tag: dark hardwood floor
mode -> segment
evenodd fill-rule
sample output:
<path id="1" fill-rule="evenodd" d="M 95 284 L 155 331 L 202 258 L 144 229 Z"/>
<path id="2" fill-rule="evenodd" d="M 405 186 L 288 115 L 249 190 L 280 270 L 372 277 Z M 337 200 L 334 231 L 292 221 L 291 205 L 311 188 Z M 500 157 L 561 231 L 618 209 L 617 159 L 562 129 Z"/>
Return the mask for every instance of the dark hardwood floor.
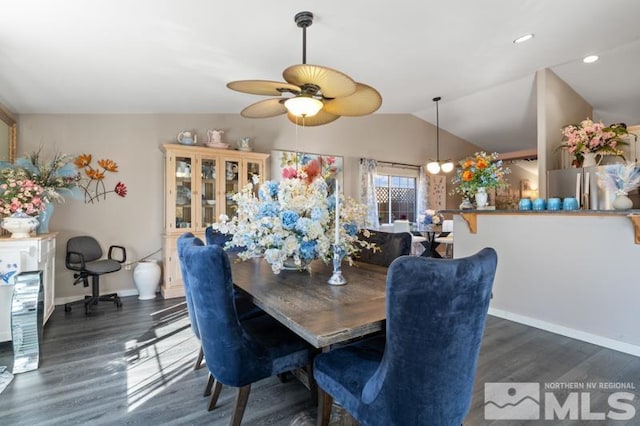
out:
<path id="1" fill-rule="evenodd" d="M 15 375 L 13 381 L 0 396 L 0 425 L 227 425 L 235 394 L 228 388 L 223 389 L 217 409 L 206 412 L 207 399 L 202 397 L 207 375 L 206 367 L 194 372 L 193 367 L 199 346 L 190 329 L 183 299 L 139 301 L 134 297 L 123 298 L 124 307 L 117 311 L 113 304 L 102 303 L 93 315 L 86 317 L 79 305 L 71 314 L 65 314 L 61 306 L 57 307 L 44 331 L 40 368 L 34 371 Z M 471 410 L 464 425 L 629 424 L 640 425 L 640 358 L 628 355 L 489 316 L 479 362 Z M 633 405 L 638 413 L 628 422 L 530 421 L 484 420 L 484 382 L 538 382 L 544 392 L 544 382 L 625 382 L 635 387 Z M 264 380 L 253 386 L 243 423 L 247 425 L 289 425 L 295 418 L 300 425 L 305 412 L 313 414 L 314 407 L 307 390 L 296 379 L 282 383 L 276 378 Z M 608 412 L 607 397 L 613 390 L 590 391 L 591 412 Z M 11 365 L 11 344 L 0 343 L 0 365 Z M 563 401 L 569 391 L 554 391 L 559 401 Z"/>

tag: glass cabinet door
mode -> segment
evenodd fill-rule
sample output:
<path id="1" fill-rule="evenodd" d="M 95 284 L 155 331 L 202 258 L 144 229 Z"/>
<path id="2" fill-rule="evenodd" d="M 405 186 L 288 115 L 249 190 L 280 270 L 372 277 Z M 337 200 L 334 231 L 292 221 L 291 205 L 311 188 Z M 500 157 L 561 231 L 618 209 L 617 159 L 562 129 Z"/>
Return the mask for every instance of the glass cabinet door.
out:
<path id="1" fill-rule="evenodd" d="M 193 206 L 192 193 L 193 189 L 192 170 L 193 163 L 191 157 L 177 157 L 175 163 L 175 177 L 176 187 L 174 188 L 175 194 L 175 225 L 176 229 L 181 228 L 192 228 L 193 214 L 192 204 Z"/>
<path id="2" fill-rule="evenodd" d="M 255 162 L 248 160 L 245 168 L 246 178 L 245 182 L 254 184 L 253 188 L 253 192 L 256 197 L 258 194 L 259 186 L 260 182 L 264 181 L 264 177 L 262 176 L 261 163 Z"/>
<path id="3" fill-rule="evenodd" d="M 201 197 L 202 201 L 201 206 L 202 212 L 201 216 L 202 220 L 202 227 L 206 228 L 219 219 L 216 216 L 217 192 L 216 181 L 216 160 L 214 159 L 202 158 L 201 165 L 202 170 L 201 171 L 202 184 L 201 189 Z"/>
<path id="4" fill-rule="evenodd" d="M 229 218 L 234 216 L 236 212 L 236 204 L 231 197 L 238 192 L 240 188 L 240 164 L 239 160 L 224 160 L 224 176 L 225 180 L 224 184 L 225 204 L 224 214 L 226 214 Z"/>

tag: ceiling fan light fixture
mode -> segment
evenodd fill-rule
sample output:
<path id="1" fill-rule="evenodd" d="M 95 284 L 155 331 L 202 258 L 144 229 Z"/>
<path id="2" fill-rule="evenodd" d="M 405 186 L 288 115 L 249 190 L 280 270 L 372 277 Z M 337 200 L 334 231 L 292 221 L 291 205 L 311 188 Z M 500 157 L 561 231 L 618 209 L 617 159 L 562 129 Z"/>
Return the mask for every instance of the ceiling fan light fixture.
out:
<path id="1" fill-rule="evenodd" d="M 323 102 L 308 95 L 303 94 L 298 96 L 287 99 L 284 104 L 288 111 L 295 116 L 300 117 L 311 117 L 316 115 L 323 108 Z"/>
<path id="2" fill-rule="evenodd" d="M 228 88 L 240 92 L 275 97 L 249 105 L 240 112 L 242 116 L 248 118 L 267 118 L 285 114 L 292 123 L 303 126 L 316 126 L 329 123 L 343 116 L 357 117 L 374 113 L 381 106 L 382 98 L 379 92 L 371 86 L 357 82 L 342 72 L 324 66 L 307 64 L 306 57 L 306 29 L 313 24 L 313 13 L 305 11 L 295 15 L 294 20 L 298 27 L 302 29 L 302 64 L 292 65 L 283 71 L 284 82 L 265 80 L 241 80 L 227 83 Z M 298 120 L 304 116 L 305 120 Z"/>

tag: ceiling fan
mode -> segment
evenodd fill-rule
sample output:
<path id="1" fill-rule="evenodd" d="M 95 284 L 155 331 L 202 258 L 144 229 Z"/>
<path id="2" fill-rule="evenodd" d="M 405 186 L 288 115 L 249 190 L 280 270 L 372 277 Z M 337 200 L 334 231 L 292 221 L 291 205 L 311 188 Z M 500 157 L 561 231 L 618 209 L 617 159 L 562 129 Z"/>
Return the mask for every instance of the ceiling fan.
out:
<path id="1" fill-rule="evenodd" d="M 241 115 L 247 118 L 263 118 L 272 117 L 286 113 L 293 123 L 306 126 L 314 126 L 329 123 L 343 116 L 361 116 L 371 114 L 379 108 L 382 102 L 381 94 L 372 87 L 355 81 L 342 72 L 323 66 L 306 64 L 306 29 L 313 23 L 313 14 L 307 11 L 296 13 L 294 20 L 303 31 L 303 51 L 302 64 L 290 66 L 283 71 L 284 82 L 261 80 L 242 80 L 228 83 L 226 87 L 240 92 L 268 96 L 280 96 L 255 103 L 243 109 Z"/>

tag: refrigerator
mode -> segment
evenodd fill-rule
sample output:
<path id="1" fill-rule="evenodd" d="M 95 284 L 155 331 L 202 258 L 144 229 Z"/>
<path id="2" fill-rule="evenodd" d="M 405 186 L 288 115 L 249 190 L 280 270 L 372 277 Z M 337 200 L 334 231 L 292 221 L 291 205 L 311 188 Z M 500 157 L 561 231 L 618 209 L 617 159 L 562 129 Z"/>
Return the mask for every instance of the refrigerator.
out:
<path id="1" fill-rule="evenodd" d="M 560 198 L 573 197 L 577 198 L 582 209 L 589 210 L 613 210 L 612 204 L 616 195 L 613 191 L 605 190 L 598 185 L 598 177 L 597 173 L 605 173 L 605 166 L 598 166 L 594 167 L 561 169 L 557 170 L 551 170 L 547 172 L 547 198 L 556 197 Z M 632 209 L 640 209 L 640 194 L 637 189 L 627 194 L 633 203 Z"/>

